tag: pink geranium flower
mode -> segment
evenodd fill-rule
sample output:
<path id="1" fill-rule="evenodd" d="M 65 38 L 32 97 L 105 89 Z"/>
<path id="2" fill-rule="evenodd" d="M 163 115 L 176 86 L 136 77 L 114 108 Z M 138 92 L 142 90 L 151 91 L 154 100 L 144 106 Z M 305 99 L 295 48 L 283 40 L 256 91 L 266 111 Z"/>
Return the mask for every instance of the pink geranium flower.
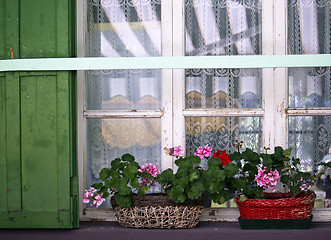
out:
<path id="1" fill-rule="evenodd" d="M 91 189 L 85 190 L 84 195 L 83 203 L 87 204 L 88 203 L 92 202 L 91 205 L 92 206 L 99 207 L 105 200 L 105 198 L 102 198 L 103 193 L 99 194 L 98 195 L 97 190 L 92 187 L 89 188 Z"/>
<path id="2" fill-rule="evenodd" d="M 195 154 L 195 155 L 200 157 L 200 159 L 203 159 L 204 157 L 209 158 L 207 157 L 211 157 L 212 152 L 213 148 L 210 146 L 206 145 L 203 147 L 200 146 L 194 154 Z"/>
<path id="3" fill-rule="evenodd" d="M 169 148 L 169 154 L 170 156 L 174 156 L 178 158 L 179 157 L 183 156 L 184 152 L 181 146 L 179 145 L 180 146 L 176 146 L 172 148 Z"/>
<path id="4" fill-rule="evenodd" d="M 265 168 L 261 170 L 258 170 L 258 174 L 256 175 L 255 176 L 255 181 L 256 181 L 258 186 L 263 187 L 263 189 L 267 189 L 268 188 L 274 191 L 276 186 L 279 183 L 280 179 L 279 171 L 275 170 L 273 172 L 271 168 L 268 172 L 265 166 Z"/>

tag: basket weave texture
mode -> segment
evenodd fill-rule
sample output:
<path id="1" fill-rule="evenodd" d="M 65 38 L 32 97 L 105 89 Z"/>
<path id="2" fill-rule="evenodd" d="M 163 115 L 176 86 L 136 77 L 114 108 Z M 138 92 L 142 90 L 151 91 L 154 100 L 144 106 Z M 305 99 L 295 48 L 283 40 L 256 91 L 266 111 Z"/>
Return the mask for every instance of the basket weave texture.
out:
<path id="1" fill-rule="evenodd" d="M 132 195 L 132 207 L 121 207 L 116 204 L 113 196 L 111 201 L 117 221 L 123 226 L 130 228 L 194 228 L 199 222 L 203 209 L 203 198 L 192 201 L 185 201 L 184 203 L 178 204 L 172 201 L 168 195 L 164 194 L 149 194 L 144 196 Z"/>
<path id="2" fill-rule="evenodd" d="M 237 196 L 236 201 L 239 208 L 240 214 L 241 219 L 307 219 L 311 218 L 314 201 L 315 198 L 313 193 L 306 194 L 302 194 L 297 197 L 293 198 L 289 198 L 288 196 L 276 198 L 272 197 L 269 199 L 247 199 L 246 201 L 242 202 L 239 201 L 239 196 Z"/>

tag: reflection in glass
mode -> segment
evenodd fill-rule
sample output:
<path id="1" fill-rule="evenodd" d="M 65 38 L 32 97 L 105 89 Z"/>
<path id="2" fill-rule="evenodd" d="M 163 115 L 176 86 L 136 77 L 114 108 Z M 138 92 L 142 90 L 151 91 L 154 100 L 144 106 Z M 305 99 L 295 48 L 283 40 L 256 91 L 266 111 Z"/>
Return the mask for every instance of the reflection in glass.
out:
<path id="1" fill-rule="evenodd" d="M 228 153 L 236 150 L 233 144 L 236 140 L 243 141 L 243 150 L 247 147 L 252 149 L 255 151 L 262 151 L 262 117 L 185 117 L 186 135 L 186 154 L 193 154 L 199 146 L 203 146 L 208 145 L 214 148 L 227 151 Z"/>
<path id="2" fill-rule="evenodd" d="M 289 68 L 289 107 L 299 108 L 300 107 L 306 107 L 310 108 L 317 107 L 331 107 L 331 82 L 330 67 L 324 67 L 322 68 Z"/>
<path id="3" fill-rule="evenodd" d="M 301 160 L 302 169 L 305 171 L 311 171 L 317 168 L 317 163 L 323 161 L 327 161 L 330 159 L 331 141 L 331 116 L 291 116 L 289 119 L 289 146 L 293 148 L 292 153 L 293 156 Z M 316 205 L 318 207 L 326 207 L 327 203 L 331 201 L 331 183 L 330 179 L 331 175 L 331 171 L 327 170 L 327 177 L 319 182 L 313 190 L 317 192 L 318 194 Z"/>
<path id="4" fill-rule="evenodd" d="M 87 150 L 87 165 L 88 167 L 86 172 L 87 176 L 87 186 L 97 182 L 100 170 L 105 167 L 109 167 L 112 160 L 126 153 L 132 154 L 141 166 L 147 163 L 153 163 L 161 170 L 161 120 L 158 118 L 135 118 L 133 119 L 88 119 L 88 127 Z M 106 206 L 110 207 L 108 200 Z M 150 191 L 154 191 L 158 189 L 153 189 Z"/>
<path id="5" fill-rule="evenodd" d="M 330 30 L 331 18 L 330 0 L 325 0 L 321 1 L 315 0 L 288 0 L 288 46 L 289 54 L 329 54 L 331 50 L 330 48 L 331 40 Z M 331 82 L 330 67 L 316 67 L 312 68 L 289 68 L 289 107 L 331 107 Z"/>
<path id="6" fill-rule="evenodd" d="M 140 1 L 102 0 L 100 1 L 88 0 L 88 34 L 87 55 L 90 57 L 146 57 L 161 56 L 161 1 L 155 0 Z M 89 110 L 157 110 L 161 108 L 161 87 L 162 81 L 160 69 L 153 70 L 143 69 L 141 70 L 125 70 L 103 71 L 87 71 L 87 106 Z"/>
<path id="7" fill-rule="evenodd" d="M 261 0 L 246 1 L 225 0 L 205 1 L 199 1 L 187 0 L 185 6 L 186 56 L 227 55 L 257 55 L 262 53 L 261 43 L 262 5 Z M 186 69 L 186 108 L 260 108 L 262 96 L 261 69 L 216 69 L 212 70 L 206 69 Z"/>

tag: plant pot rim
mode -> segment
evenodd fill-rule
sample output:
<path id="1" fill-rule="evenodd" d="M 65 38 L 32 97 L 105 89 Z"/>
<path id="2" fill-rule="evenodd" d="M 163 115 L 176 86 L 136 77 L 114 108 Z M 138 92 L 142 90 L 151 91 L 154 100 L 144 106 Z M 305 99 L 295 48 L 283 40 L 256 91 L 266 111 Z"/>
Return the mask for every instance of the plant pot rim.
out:
<path id="1" fill-rule="evenodd" d="M 305 204 L 312 203 L 314 200 L 315 196 L 313 192 L 309 191 L 310 192 L 302 192 L 297 196 L 293 198 L 292 197 L 293 193 L 267 193 L 267 198 L 263 199 L 255 199 L 249 198 L 243 202 L 240 201 L 240 195 L 237 195 L 236 199 L 236 203 L 239 205 L 244 206 L 260 206 L 267 205 L 267 206 L 271 205 L 274 207 L 283 207 L 285 203 L 287 207 L 294 206 L 296 206 L 301 203 L 301 204 Z"/>
<path id="2" fill-rule="evenodd" d="M 188 199 L 187 199 L 182 203 L 177 203 L 172 200 L 171 199 L 166 193 L 148 193 L 150 194 L 141 195 L 133 194 L 131 197 L 132 203 L 131 207 L 149 207 L 151 206 L 156 207 L 177 206 L 186 206 L 190 207 L 197 206 L 202 206 L 203 208 L 204 202 L 204 197 L 202 196 L 199 198 L 194 200 Z M 116 203 L 114 195 L 111 198 L 111 203 L 113 207 L 114 208 L 120 205 L 116 204 Z"/>

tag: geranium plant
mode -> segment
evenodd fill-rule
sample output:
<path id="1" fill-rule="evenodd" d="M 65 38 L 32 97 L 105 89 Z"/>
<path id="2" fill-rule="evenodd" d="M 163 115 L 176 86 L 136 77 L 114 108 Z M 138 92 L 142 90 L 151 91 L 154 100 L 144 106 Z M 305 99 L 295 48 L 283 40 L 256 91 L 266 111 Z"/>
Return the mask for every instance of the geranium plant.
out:
<path id="1" fill-rule="evenodd" d="M 237 175 L 231 184 L 240 195 L 240 200 L 244 201 L 248 198 L 253 198 L 257 199 L 261 198 L 265 198 L 265 192 L 269 191 L 273 192 L 278 191 L 283 191 L 290 192 L 292 197 L 296 197 L 300 192 L 310 190 L 312 186 L 316 184 L 328 167 L 331 167 L 331 163 L 320 163 L 321 169 L 310 172 L 303 171 L 300 164 L 300 160 L 296 158 L 290 157 L 292 148 L 284 149 L 279 146 L 275 147 L 274 153 L 270 154 L 268 152 L 269 149 L 265 148 L 265 153 L 258 154 L 247 147 L 245 151 L 240 152 L 241 143 L 236 143 L 238 151 L 229 155 L 232 162 L 237 164 L 239 170 Z M 277 188 L 280 184 L 281 188 L 277 189 Z"/>
<path id="2" fill-rule="evenodd" d="M 99 174 L 100 183 L 93 184 L 88 190 L 85 190 L 83 202 L 85 203 L 89 203 L 93 206 L 99 207 L 102 203 L 110 194 L 114 194 L 115 199 L 117 204 L 123 207 L 127 207 L 131 206 L 131 198 L 132 194 L 144 195 L 146 191 L 148 191 L 150 187 L 155 185 L 156 177 L 160 172 L 155 165 L 150 163 L 142 166 L 140 166 L 133 156 L 129 154 L 124 154 L 121 158 L 117 158 L 111 162 L 111 167 L 102 169 Z"/>
<path id="3" fill-rule="evenodd" d="M 182 157 L 183 153 L 181 146 L 173 147 L 175 148 L 166 149 L 167 153 L 176 158 L 175 163 L 178 168 L 176 173 L 171 169 L 167 169 L 157 176 L 157 180 L 163 187 L 163 188 L 174 202 L 181 203 L 188 199 L 194 200 L 200 198 L 205 191 L 210 192 L 210 198 L 215 202 L 220 204 L 225 202 L 228 198 L 229 194 L 226 185 L 226 179 L 232 179 L 239 169 L 235 164 L 230 163 L 229 155 L 227 155 L 225 151 L 218 150 L 214 151 L 212 147 L 207 145 L 203 147 L 199 147 L 195 153 L 186 157 Z M 203 169 L 201 166 L 201 160 L 206 159 L 208 165 L 208 169 Z"/>

